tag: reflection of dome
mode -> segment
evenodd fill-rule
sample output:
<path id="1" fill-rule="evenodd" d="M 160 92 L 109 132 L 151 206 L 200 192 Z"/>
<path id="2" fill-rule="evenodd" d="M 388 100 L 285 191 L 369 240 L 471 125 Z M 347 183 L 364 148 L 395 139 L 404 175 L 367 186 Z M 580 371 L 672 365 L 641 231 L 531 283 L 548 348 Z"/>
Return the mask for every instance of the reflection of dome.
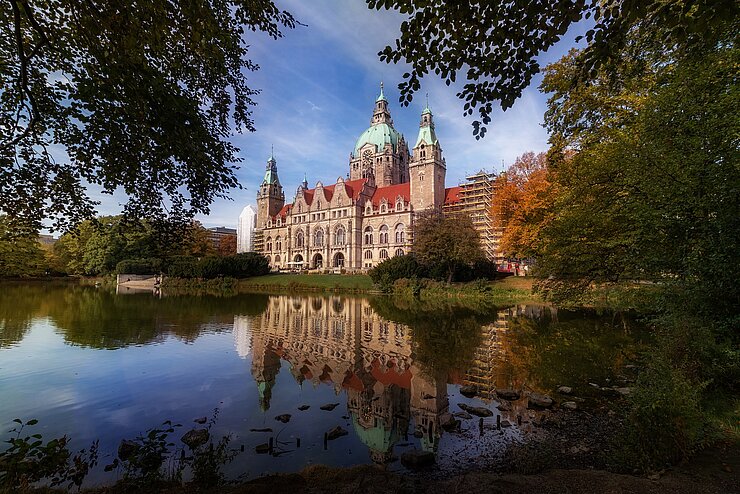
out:
<path id="1" fill-rule="evenodd" d="M 353 426 L 358 436 L 361 440 L 370 450 L 370 455 L 372 460 L 377 463 L 386 463 L 390 457 L 393 445 L 399 440 L 396 426 L 385 428 L 385 421 L 381 418 L 376 418 L 374 426 L 366 428 L 359 423 L 355 413 L 351 413 Z"/>
<path id="2" fill-rule="evenodd" d="M 380 152 L 387 144 L 391 144 L 394 152 L 396 152 L 400 134 L 390 125 L 386 123 L 379 123 L 370 127 L 365 131 L 361 135 L 356 142 L 354 156 L 357 157 L 361 148 L 368 143 L 375 144 Z"/>

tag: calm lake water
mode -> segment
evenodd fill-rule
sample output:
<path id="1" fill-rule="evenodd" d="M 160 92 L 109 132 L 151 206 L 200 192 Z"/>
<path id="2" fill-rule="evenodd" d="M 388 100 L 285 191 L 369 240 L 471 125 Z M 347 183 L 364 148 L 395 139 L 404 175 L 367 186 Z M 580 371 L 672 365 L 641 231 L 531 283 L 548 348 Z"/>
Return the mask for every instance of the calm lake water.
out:
<path id="1" fill-rule="evenodd" d="M 88 479 L 88 485 L 116 482 L 117 472 L 104 473 L 101 467 L 112 460 L 122 438 L 133 438 L 167 420 L 182 424 L 171 437 L 179 449 L 181 436 L 193 426 L 195 418 L 217 416 L 211 436 L 232 435 L 231 447 L 245 448 L 227 468 L 230 478 L 251 478 L 271 472 L 297 471 L 310 464 L 352 465 L 376 462 L 392 470 L 404 470 L 394 459 L 410 448 L 436 452 L 441 467 L 472 466 L 488 462 L 509 443 L 531 430 L 535 412 L 527 410 L 526 398 L 513 402 L 510 411 L 498 411 L 495 388 L 521 388 L 547 393 L 559 401 L 557 386 L 568 385 L 587 402 L 595 392 L 588 382 L 607 386 L 620 380 L 619 370 L 639 351 L 640 327 L 623 314 L 556 310 L 550 307 L 527 305 L 504 308 L 432 306 L 377 297 L 235 295 L 230 297 L 202 296 L 154 296 L 148 293 L 118 294 L 106 289 L 74 284 L 10 283 L 0 285 L 0 427 L 5 439 L 15 418 L 40 420 L 33 430 L 48 439 L 68 434 L 76 451 L 100 439 L 101 465 Z M 478 418 L 463 419 L 461 432 L 447 433 L 439 426 L 446 413 L 460 413 L 459 403 L 490 408 L 495 416 L 485 419 L 482 434 Z M 350 433 L 324 445 L 324 433 L 338 425 Z M 480 394 L 473 399 L 460 396 L 460 385 L 477 384 Z M 255 447 L 273 437 L 275 454 L 256 454 Z M 496 415 L 513 426 L 495 430 Z M 274 420 L 280 414 L 291 414 L 288 424 Z M 332 411 L 320 410 L 321 405 L 338 404 Z M 251 432 L 269 427 L 273 432 Z"/>

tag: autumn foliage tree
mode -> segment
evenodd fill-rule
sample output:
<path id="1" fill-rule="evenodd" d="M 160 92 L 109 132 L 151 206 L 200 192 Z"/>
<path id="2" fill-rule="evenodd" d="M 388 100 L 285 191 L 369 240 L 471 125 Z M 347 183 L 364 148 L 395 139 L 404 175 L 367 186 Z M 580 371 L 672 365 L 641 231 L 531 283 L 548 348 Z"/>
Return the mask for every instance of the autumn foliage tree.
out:
<path id="1" fill-rule="evenodd" d="M 494 226 L 503 230 L 500 247 L 505 254 L 511 257 L 528 257 L 536 255 L 537 243 L 541 229 L 551 219 L 551 209 L 555 196 L 553 185 L 549 179 L 546 153 L 527 152 L 516 159 L 513 165 L 497 177 L 494 183 L 494 194 L 492 202 L 492 215 Z"/>

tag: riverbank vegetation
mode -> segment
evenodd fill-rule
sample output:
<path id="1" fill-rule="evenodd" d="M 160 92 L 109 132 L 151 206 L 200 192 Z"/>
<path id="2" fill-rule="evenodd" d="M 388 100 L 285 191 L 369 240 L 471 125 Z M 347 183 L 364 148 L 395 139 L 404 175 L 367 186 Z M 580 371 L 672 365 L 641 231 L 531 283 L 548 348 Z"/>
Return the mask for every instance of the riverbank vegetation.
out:
<path id="1" fill-rule="evenodd" d="M 575 50 L 547 68 L 541 89 L 550 94 L 545 122 L 551 136 L 548 155 L 525 155 L 497 180 L 494 212 L 500 227 L 506 227 L 502 243 L 511 256 L 536 258 L 537 291 L 547 300 L 563 305 L 591 304 L 610 297 L 619 304 L 638 306 L 650 319 L 658 337 L 641 358 L 645 364 L 625 410 L 624 431 L 616 436 L 623 449 L 622 467 L 649 471 L 685 459 L 726 433 L 738 440 L 737 427 L 726 417 L 740 414 L 737 384 L 740 380 L 739 324 L 740 278 L 740 169 L 736 139 L 739 123 L 736 113 L 725 110 L 738 106 L 736 24 L 732 20 L 707 27 L 706 39 L 680 42 L 668 49 L 658 40 L 668 35 L 664 28 L 636 22 L 608 65 L 592 74 L 587 81 L 579 80 L 585 54 Z"/>

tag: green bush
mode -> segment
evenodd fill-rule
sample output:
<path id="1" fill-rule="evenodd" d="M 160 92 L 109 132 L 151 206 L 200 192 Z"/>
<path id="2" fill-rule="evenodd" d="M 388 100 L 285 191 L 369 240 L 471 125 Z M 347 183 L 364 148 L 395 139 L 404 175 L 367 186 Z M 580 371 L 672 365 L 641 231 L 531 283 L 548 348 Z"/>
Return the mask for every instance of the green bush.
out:
<path id="1" fill-rule="evenodd" d="M 180 278 L 195 278 L 199 277 L 198 264 L 198 259 L 191 256 L 174 256 L 169 259 L 166 271 L 168 276 Z"/>
<path id="2" fill-rule="evenodd" d="M 422 267 L 413 254 L 402 256 L 397 256 L 386 260 L 380 263 L 368 273 L 374 283 L 379 286 L 382 291 L 387 292 L 392 291 L 395 281 L 404 278 L 408 279 L 424 277 L 425 273 Z"/>
<path id="3" fill-rule="evenodd" d="M 188 256 L 175 256 L 170 259 L 166 271 L 169 276 L 180 278 L 198 278 L 211 279 L 221 277 L 243 278 L 264 275 L 269 273 L 269 264 L 266 258 L 261 254 L 250 252 L 227 256 L 207 256 L 200 259 Z"/>
<path id="4" fill-rule="evenodd" d="M 133 274 L 142 275 L 159 273 L 161 270 L 162 264 L 160 259 L 152 258 L 147 259 L 129 259 L 121 261 L 116 265 L 116 274 Z"/>

